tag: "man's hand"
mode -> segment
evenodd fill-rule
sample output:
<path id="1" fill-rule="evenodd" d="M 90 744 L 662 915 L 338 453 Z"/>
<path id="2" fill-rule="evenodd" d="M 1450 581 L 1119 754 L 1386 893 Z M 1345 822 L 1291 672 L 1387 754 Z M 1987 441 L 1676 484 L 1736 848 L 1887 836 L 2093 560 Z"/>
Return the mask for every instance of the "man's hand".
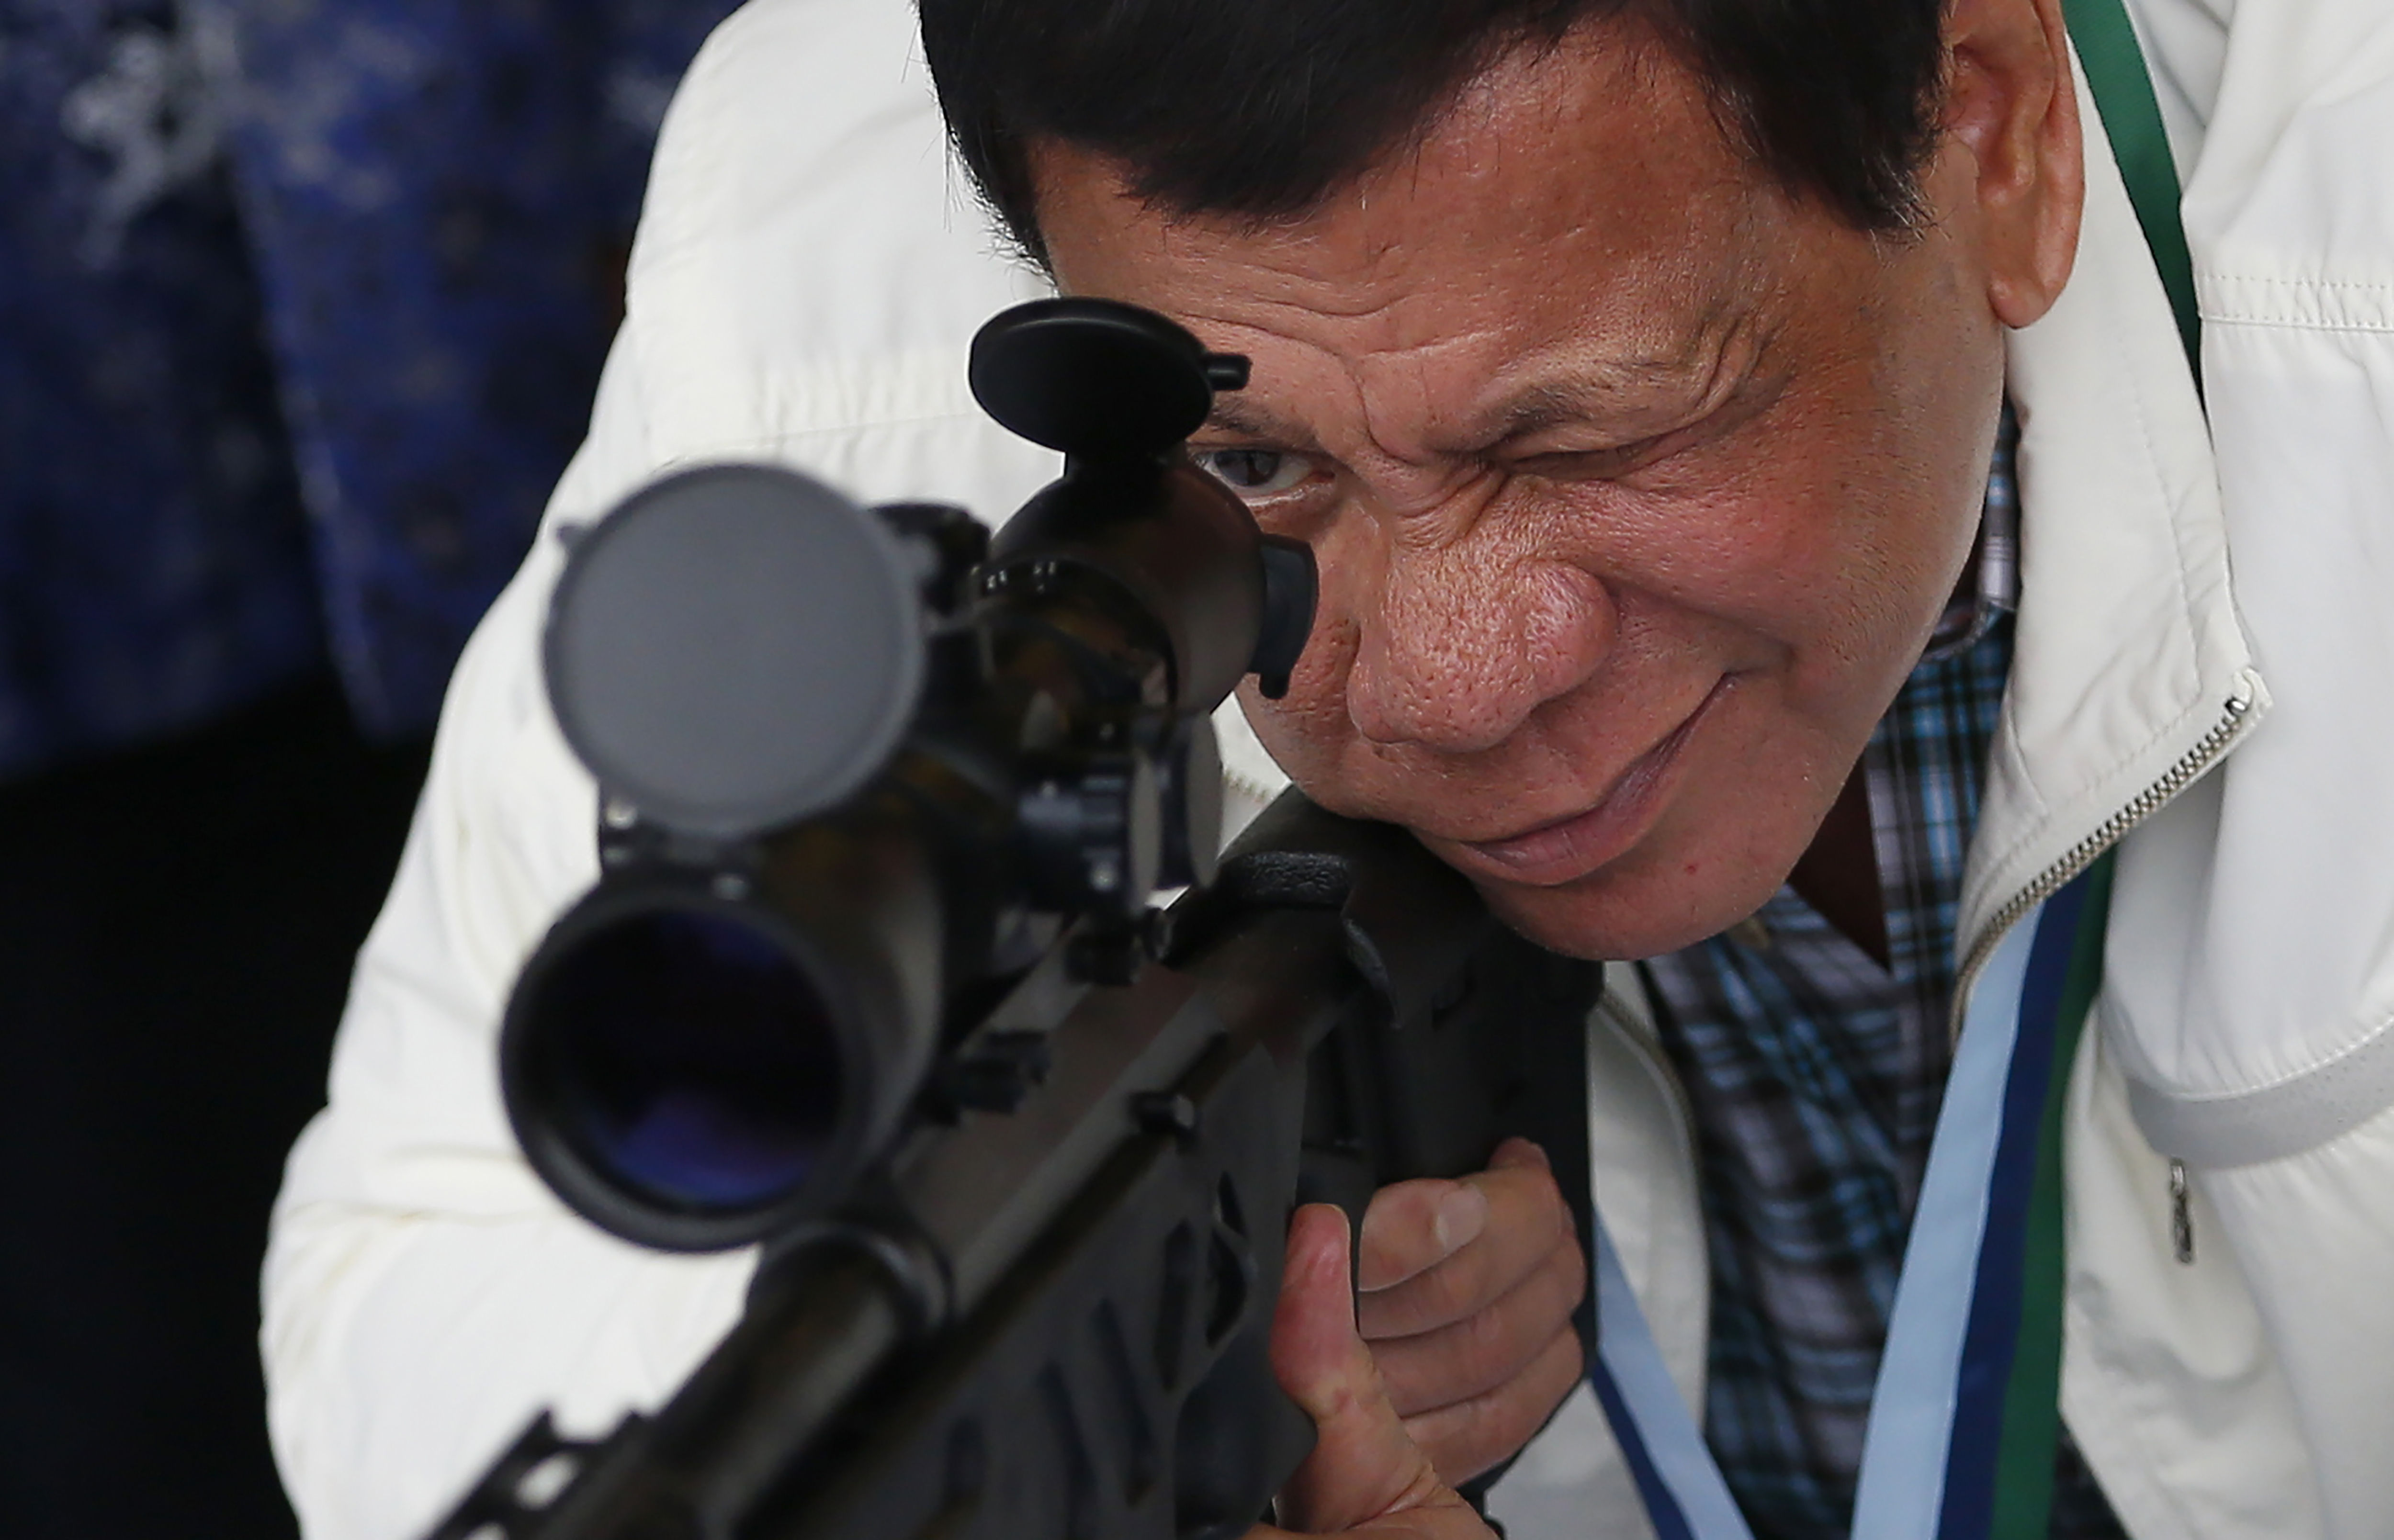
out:
<path id="1" fill-rule="evenodd" d="M 1456 1181 L 1424 1179 L 1392 1185 L 1375 1195 L 1362 1224 L 1358 1273 L 1360 1326 L 1391 1404 L 1414 1444 L 1427 1454 L 1441 1481 L 1457 1485 L 1509 1458 L 1539 1429 L 1584 1373 L 1582 1348 L 1569 1320 L 1586 1285 L 1586 1268 L 1571 1215 L 1538 1146 L 1516 1138 L 1499 1147 L 1485 1172 Z"/>
<path id="2" fill-rule="evenodd" d="M 1279 1517 L 1285 1529 L 1259 1525 L 1246 1540 L 1268 1540 L 1291 1533 L 1352 1533 L 1376 1540 L 1492 1540 L 1491 1533 L 1411 1439 L 1389 1402 L 1372 1354 L 1358 1336 L 1350 1289 L 1347 1220 L 1334 1205 L 1308 1205 L 1294 1217 L 1271 1340 L 1272 1364 L 1281 1385 L 1317 1424 L 1317 1444 L 1280 1498 Z"/>

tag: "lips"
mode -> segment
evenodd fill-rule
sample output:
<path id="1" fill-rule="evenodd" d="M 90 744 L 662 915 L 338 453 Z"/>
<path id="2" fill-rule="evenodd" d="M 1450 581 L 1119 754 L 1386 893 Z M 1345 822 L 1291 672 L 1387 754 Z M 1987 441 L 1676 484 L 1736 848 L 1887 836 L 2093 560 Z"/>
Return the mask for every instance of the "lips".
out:
<path id="1" fill-rule="evenodd" d="M 1624 854 L 1644 836 L 1667 801 L 1667 791 L 1687 743 L 1728 691 L 1732 676 L 1725 676 L 1667 736 L 1625 767 L 1593 807 L 1499 839 L 1467 842 L 1437 841 L 1461 867 L 1498 880 L 1536 887 L 1558 887 L 1583 876 Z"/>

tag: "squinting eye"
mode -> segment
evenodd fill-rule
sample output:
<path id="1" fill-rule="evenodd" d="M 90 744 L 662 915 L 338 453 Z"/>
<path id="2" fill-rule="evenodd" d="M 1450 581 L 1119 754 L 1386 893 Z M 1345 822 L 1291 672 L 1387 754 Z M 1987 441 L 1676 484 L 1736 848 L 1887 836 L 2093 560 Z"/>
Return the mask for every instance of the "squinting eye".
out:
<path id="1" fill-rule="evenodd" d="M 1312 475 L 1315 467 L 1306 457 L 1279 451 L 1239 448 L 1193 451 L 1192 457 L 1197 466 L 1226 484 L 1242 497 L 1252 500 L 1269 497 L 1293 489 Z"/>

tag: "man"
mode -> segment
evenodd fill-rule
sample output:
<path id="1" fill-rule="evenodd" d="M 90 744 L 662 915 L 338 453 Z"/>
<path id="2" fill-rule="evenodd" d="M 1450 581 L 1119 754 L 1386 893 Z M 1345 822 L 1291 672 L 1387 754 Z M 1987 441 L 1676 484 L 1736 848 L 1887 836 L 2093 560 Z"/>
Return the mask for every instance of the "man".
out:
<path id="1" fill-rule="evenodd" d="M 1757 1533 L 1843 1533 L 1862 1454 L 1865 1390 L 1938 1099 L 1947 1002 L 2020 915 L 2123 835 L 2110 974 L 2064 1124 L 2071 1239 L 2062 1433 L 2047 1429 L 2052 1533 L 2373 1531 L 2394 1516 L 2394 1489 L 2337 1423 L 2384 1389 L 2394 1361 L 2351 1290 L 2387 1261 L 2388 1204 L 2343 1204 L 2295 1170 L 2382 1171 L 2386 1089 L 2360 1068 L 2385 1024 L 2388 951 L 2323 912 L 2351 897 L 2330 840 L 2394 837 L 2383 794 L 2345 795 L 2361 741 L 2336 738 L 2333 687 L 2385 646 L 2367 597 L 2312 563 L 2331 548 L 2384 567 L 2382 495 L 2346 477 L 2387 460 L 2384 415 L 2323 381 L 2389 365 L 2383 343 L 2292 346 L 2302 319 L 2250 297 L 2292 284 L 2316 308 L 2324 275 L 2390 270 L 2378 189 L 2312 137 L 2304 94 L 2387 110 L 2389 24 L 2327 6 L 2243 7 L 2203 72 L 2164 54 L 2190 168 L 2189 226 L 2220 336 L 2207 348 L 2216 472 L 2155 277 L 2114 216 L 2079 245 L 2085 180 L 2101 217 L 2122 204 L 2101 137 L 2088 153 L 2059 4 L 1437 7 L 1352 19 L 1333 7 L 1104 8 L 1022 0 L 926 1 L 926 43 L 960 148 L 1007 224 L 1066 289 L 1149 304 L 1256 365 L 1197 446 L 1272 527 L 1307 537 L 1324 564 L 1324 612 L 1287 702 L 1245 702 L 1273 757 L 1326 806 L 1409 826 L 1533 939 L 1579 956 L 1646 958 L 1701 1143 L 1713 1278 L 1707 1435 Z M 1388 1395 L 1429 1458 L 1354 1408 L 1375 1399 L 1369 1357 L 1332 1349 L 1334 1301 L 1294 1302 L 1282 1368 L 1325 1430 L 1301 1528 L 1380 1522 L 1470 1468 L 1391 1346 L 1374 1344 Z M 1968 658 L 1921 659 L 1970 559 L 2006 375 L 2024 426 L 2026 571 L 2016 638 L 1997 625 Z M 2252 961 L 2261 915 L 2346 981 L 2292 1007 Z M 2336 1061 L 2372 1091 L 2274 1112 L 2252 1098 Z M 2216 474 L 2244 572 L 2252 648 L 2227 606 L 2209 499 Z M 2295 442 L 2326 508 L 2279 529 Z M 1295 1241 L 1301 1275 L 1335 1280 L 1335 1238 L 1309 1220 Z M 2139 500 L 2169 510 L 2177 549 L 2133 550 Z M 1539 1341 L 1518 1297 L 1490 1305 L 1489 1337 Z M 2158 811 L 2249 732 L 2256 746 L 2165 815 Z M 1598 1169 L 1598 1207 L 1636 1192 L 1644 1173 Z M 2302 863 L 2258 854 L 2264 825 L 2309 850 Z M 2302 432 L 2286 404 L 2304 396 L 2342 421 Z M 2283 683 L 2283 721 L 2258 728 L 2265 677 Z M 2138 210 L 2165 263 L 2174 209 Z M 2149 35 L 2183 38 L 2188 19 L 2151 7 Z M 2270 744 L 2318 733 L 2306 766 Z M 1421 1533 L 1469 1530 L 1451 1503 Z M 1911 993 L 1888 1008 L 1870 965 Z M 1972 839 L 1967 875 L 1938 843 Z M 1543 1368 L 1512 1357 L 1521 1396 Z"/>
<path id="2" fill-rule="evenodd" d="M 1379 7 L 1033 5 L 927 7 L 927 46 L 968 165 L 1063 288 L 1149 303 L 1256 363 L 1198 448 L 1269 522 L 1311 540 L 1324 568 L 1324 611 L 1288 702 L 1256 718 L 1277 758 L 1330 807 L 1408 824 L 1535 939 L 1588 956 L 1654 958 L 1591 1034 L 1598 1204 L 1650 1322 L 1756 1533 L 1841 1533 L 1861 1467 L 1867 1397 L 1944 1074 L 1945 1009 L 2028 911 L 2122 838 L 2104 984 L 2059 1115 L 2070 1226 L 2059 1402 L 2043 1454 L 2053 1533 L 2367 1534 L 2394 1514 L 2394 1483 L 2367 1430 L 2394 1367 L 2371 1290 L 2394 1260 L 2384 1023 L 2394 883 L 2363 851 L 2394 824 L 2369 756 L 2387 729 L 2337 704 L 2388 649 L 2366 588 L 2385 431 L 2387 217 L 2354 146 L 2387 130 L 2390 24 L 2353 5 L 2243 2 L 2232 32 L 2159 4 L 2141 8 L 2206 304 L 2207 426 L 2156 265 L 2073 75 L 2059 6 L 2021 0 L 1861 7 Z M 586 870 L 590 805 L 527 796 L 560 757 L 519 660 L 555 556 L 543 552 L 484 633 L 453 695 L 452 765 L 362 977 L 333 1112 L 296 1155 L 275 1273 L 285 1459 L 332 1533 L 373 1483 L 454 1480 L 546 1383 L 586 1416 L 657 1388 L 720 1323 L 738 1274 L 612 1254 L 528 1195 L 488 1104 L 489 1014 L 520 948 Z M 1365 1228 L 1363 1349 L 1348 1319 L 1339 1228 L 1301 1216 L 1277 1347 L 1324 1436 L 1285 1516 L 1305 1528 L 1471 1533 L 1451 1485 L 1504 1460 L 1578 1377 L 1563 1323 L 1581 1266 L 1531 1153 L 1516 1150 L 1481 1179 L 1385 1193 Z M 645 381 L 673 431 L 632 453 L 603 405 L 593 442 L 627 460 L 761 445 L 794 457 L 848 441 L 763 431 L 779 378 L 729 392 L 700 366 Z M 602 1276 L 521 1337 L 450 1449 L 426 1450 L 427 1401 L 470 1379 L 431 1322 L 448 1312 L 515 1323 L 574 1258 Z M 2004 398 L 2018 408 L 2023 567 L 2012 626 L 2000 544 L 1980 533 Z M 644 251 L 659 294 L 720 337 L 726 296 L 671 280 L 696 243 Z M 1581 1533 L 1636 1533 L 1632 1503 L 1583 1507 Z M 558 501 L 580 512 L 612 476 L 594 456 Z M 740 185 L 738 231 L 775 217 L 770 187 Z M 411 1475 L 365 1435 L 378 1423 L 416 1441 Z M 863 413 L 833 368 L 793 381 Z M 1695 1113 L 1700 1182 L 1671 1106 L 1678 1090 Z M 629 369 L 648 345 L 636 271 Z M 443 1134 L 474 1164 L 436 1172 Z M 443 1112 L 431 1086 L 484 1087 Z"/>

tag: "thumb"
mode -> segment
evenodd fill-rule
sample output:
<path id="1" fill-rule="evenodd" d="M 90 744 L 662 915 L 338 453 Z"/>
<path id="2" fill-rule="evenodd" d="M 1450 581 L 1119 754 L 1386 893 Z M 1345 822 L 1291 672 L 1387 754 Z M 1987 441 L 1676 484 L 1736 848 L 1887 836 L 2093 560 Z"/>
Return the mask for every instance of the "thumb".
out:
<path id="1" fill-rule="evenodd" d="M 1317 1533 L 1343 1531 L 1382 1517 L 1458 1501 L 1440 1482 L 1429 1460 L 1414 1444 L 1388 1402 L 1372 1355 L 1358 1335 L 1350 1283 L 1347 1217 L 1334 1205 L 1317 1204 L 1299 1208 L 1290 1226 L 1286 1260 L 1271 1338 L 1271 1361 L 1280 1385 L 1316 1423 L 1318 1443 L 1282 1494 L 1282 1521 L 1292 1529 Z"/>

